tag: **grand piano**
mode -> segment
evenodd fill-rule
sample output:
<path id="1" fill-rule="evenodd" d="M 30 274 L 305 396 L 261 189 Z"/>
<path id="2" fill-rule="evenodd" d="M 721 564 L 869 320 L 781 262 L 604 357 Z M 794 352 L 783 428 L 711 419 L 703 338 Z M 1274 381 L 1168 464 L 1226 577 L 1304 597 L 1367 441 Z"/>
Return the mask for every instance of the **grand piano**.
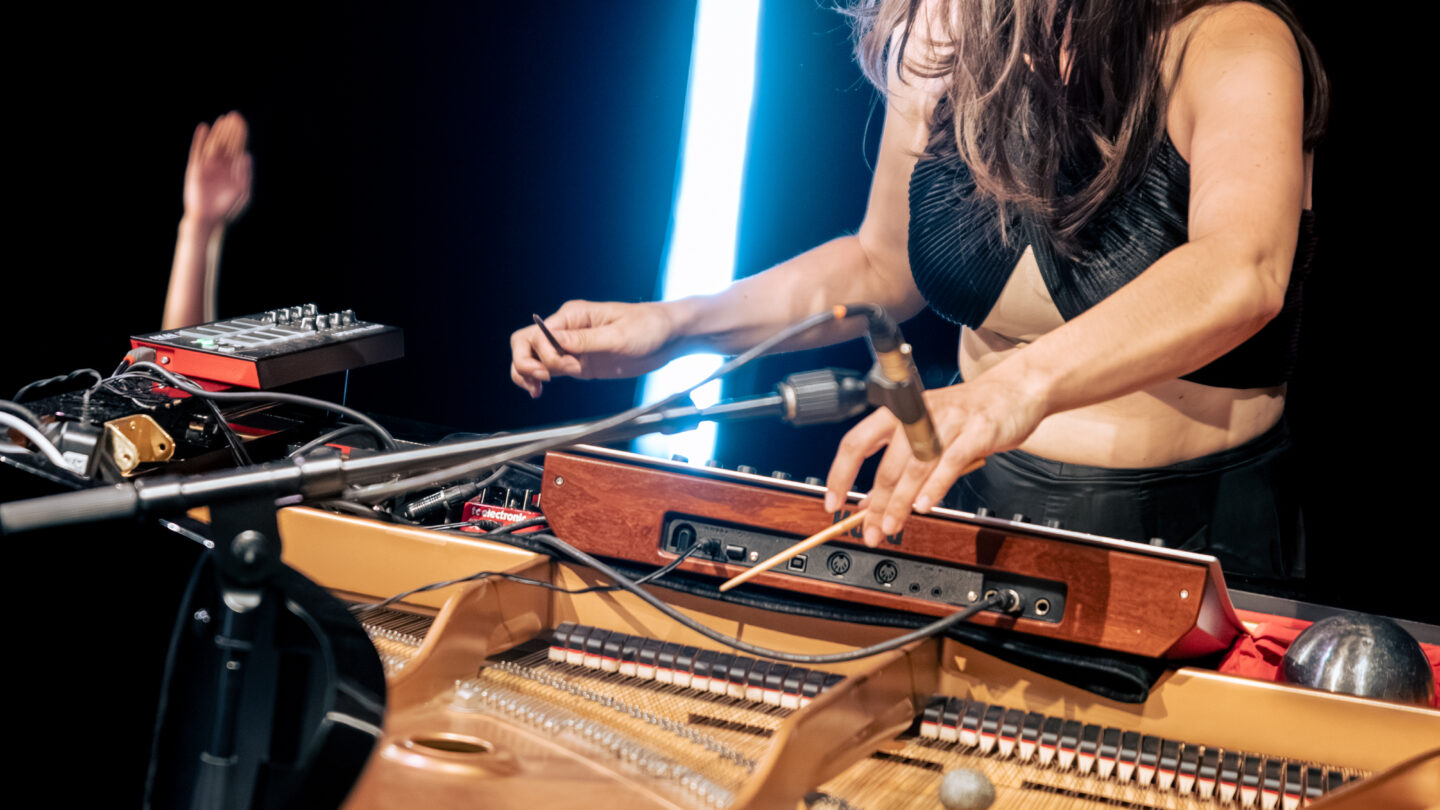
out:
<path id="1" fill-rule="evenodd" d="M 1020 589 L 1028 604 L 1018 612 L 982 611 L 976 624 L 1097 654 L 1156 660 L 1162 672 L 1143 697 L 1107 698 L 954 638 L 928 638 L 861 660 L 804 666 L 737 651 L 678 623 L 587 567 L 463 532 L 441 532 L 292 507 L 279 515 L 287 562 L 353 606 L 387 669 L 388 709 L 382 736 L 345 805 L 351 808 L 427 807 L 748 808 L 971 807 L 965 784 L 988 783 L 997 807 L 1150 808 L 1235 807 L 1421 808 L 1440 802 L 1440 711 L 1221 673 L 1212 663 L 1265 616 L 1236 610 L 1217 565 L 1209 558 L 957 513 L 919 518 L 899 547 L 877 550 L 899 566 L 889 588 L 875 586 L 879 565 L 857 541 L 835 541 L 810 556 L 812 568 L 835 551 L 851 555 L 850 569 L 762 574 L 754 593 L 720 600 L 703 583 L 744 570 L 751 556 L 722 548 L 684 561 L 691 587 L 650 586 L 654 594 L 706 627 L 764 649 L 810 655 L 839 653 L 893 638 L 900 628 L 856 622 L 837 605 L 864 605 L 882 615 L 954 610 L 904 586 L 936 566 L 984 574 L 984 582 Z M 677 557 L 674 539 L 684 525 L 723 536 L 726 546 L 803 536 L 829 523 L 813 486 L 593 449 L 549 454 L 539 500 L 556 535 L 613 561 L 652 567 Z M 484 571 L 494 574 L 367 609 L 390 595 Z M 787 595 L 819 595 L 829 602 L 790 604 Z M 1271 599 L 1270 613 L 1294 613 L 1295 604 Z"/>
<path id="2" fill-rule="evenodd" d="M 336 709 L 322 719 L 359 732 L 358 773 L 335 776 L 328 794 L 351 808 L 433 807 L 740 808 L 1042 807 L 1125 808 L 1245 807 L 1420 808 L 1440 805 L 1440 709 L 1368 699 L 1236 675 L 1225 662 L 1262 624 L 1321 618 L 1323 608 L 1230 592 L 1214 558 L 1007 520 L 942 510 L 912 519 L 899 543 L 874 550 L 843 536 L 723 597 L 714 585 L 845 516 L 823 511 L 819 485 L 581 446 L 545 454 L 538 492 L 523 492 L 518 512 L 541 511 L 552 535 L 634 577 L 674 568 L 647 588 L 653 599 L 610 587 L 616 577 L 518 532 L 503 538 L 292 506 L 276 514 L 286 564 L 323 588 L 310 618 L 335 608 L 353 630 L 386 695 L 371 724 Z M 998 594 L 1011 597 L 940 635 L 913 638 L 875 655 L 848 656 Z M 161 727 L 154 783 L 185 773 L 193 740 Z M 203 697 L 209 680 L 174 677 L 167 717 L 185 719 L 184 695 Z M 267 734 L 306 701 L 303 695 L 268 705 Z M 1440 642 L 1440 627 L 1409 623 L 1422 642 Z M 193 478 L 148 489 L 180 495 Z M 310 660 L 316 668 L 339 667 L 326 652 Z M 42 461 L 6 461 L 43 475 Z M 183 615 L 175 643 L 212 632 L 187 633 Z M 273 493 L 254 516 L 269 522 Z"/>

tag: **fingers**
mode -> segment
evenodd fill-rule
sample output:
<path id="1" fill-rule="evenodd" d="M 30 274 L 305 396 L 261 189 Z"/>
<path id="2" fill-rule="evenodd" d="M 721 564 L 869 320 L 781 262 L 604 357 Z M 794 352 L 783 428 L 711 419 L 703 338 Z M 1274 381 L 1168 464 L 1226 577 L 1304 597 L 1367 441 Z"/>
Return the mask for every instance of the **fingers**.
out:
<path id="1" fill-rule="evenodd" d="M 512 361 L 518 376 L 532 382 L 547 383 L 552 374 L 585 378 L 620 378 L 647 372 L 665 362 L 664 350 L 669 334 L 669 321 L 650 304 L 577 301 L 568 301 L 555 313 L 541 322 L 554 338 L 547 337 L 538 324 L 523 328 L 512 335 Z"/>
<path id="2" fill-rule="evenodd" d="M 573 329 L 562 328 L 554 330 L 554 334 L 563 349 L 573 355 L 584 356 L 606 353 L 625 354 L 626 340 L 623 331 L 615 325 L 607 324 L 587 328 Z"/>
<path id="3" fill-rule="evenodd" d="M 244 197 L 244 202 L 248 202 L 248 197 L 253 179 L 253 157 L 246 151 L 235 163 L 232 172 L 232 176 Z"/>
<path id="4" fill-rule="evenodd" d="M 546 324 L 558 338 L 561 331 L 590 329 L 602 326 L 612 322 L 619 316 L 610 303 L 576 299 L 567 301 L 552 315 L 544 319 Z M 566 345 L 566 350 L 572 350 L 562 338 L 562 345 Z"/>
<path id="5" fill-rule="evenodd" d="M 188 160 L 190 166 L 194 166 L 200 161 L 206 141 L 210 131 L 209 125 L 203 122 L 197 125 L 193 135 Z"/>
<path id="6" fill-rule="evenodd" d="M 919 473 L 923 477 L 931 465 L 916 461 L 910 449 L 902 428 L 896 423 L 892 431 L 886 452 L 877 468 L 873 484 L 868 495 L 867 515 L 863 533 L 866 544 L 872 547 L 878 546 L 885 536 L 899 533 L 910 510 L 910 502 L 905 493 L 918 489 L 918 482 L 908 482 L 905 476 Z"/>
<path id="7" fill-rule="evenodd" d="M 898 421 L 886 410 L 878 410 L 867 417 L 850 430 L 841 441 L 827 478 L 825 504 L 827 511 L 833 512 L 842 505 L 864 460 L 884 447 L 892 438 Z"/>
<path id="8" fill-rule="evenodd" d="M 249 203 L 253 174 L 252 156 L 247 152 L 242 152 L 239 157 L 231 164 L 230 177 L 236 195 L 224 215 L 225 222 L 234 222 L 244 211 Z"/>
<path id="9" fill-rule="evenodd" d="M 221 116 L 216 120 L 204 142 L 201 157 L 202 161 L 208 162 L 214 159 L 215 155 L 219 152 L 226 126 L 225 117 Z"/>
<path id="10" fill-rule="evenodd" d="M 516 331 L 511 337 L 512 361 L 511 368 L 511 377 L 515 384 L 523 388 L 534 398 L 540 395 L 544 383 L 550 381 L 550 372 L 537 357 L 532 340 L 527 333 L 532 331 L 538 334 L 538 329 L 533 326 Z"/>
<path id="11" fill-rule="evenodd" d="M 914 499 L 915 511 L 927 514 L 934 505 L 941 502 L 954 484 L 982 457 L 982 452 L 976 441 L 966 441 L 962 439 L 953 443 L 948 447 Z"/>
<path id="12" fill-rule="evenodd" d="M 191 160 L 211 161 L 215 160 L 234 161 L 246 156 L 246 148 L 248 137 L 248 126 L 244 119 L 238 112 L 233 111 L 218 117 L 212 126 L 202 123 L 197 127 L 196 134 L 192 142 Z"/>
<path id="13" fill-rule="evenodd" d="M 922 486 L 932 475 L 936 462 L 922 462 L 914 458 L 908 443 L 901 432 L 897 432 L 896 438 L 877 472 L 875 485 L 871 492 L 874 502 L 868 512 L 867 524 L 874 524 L 874 540 L 878 542 L 881 538 L 899 533 L 903 528 Z M 866 537 L 868 542 L 871 538 L 871 529 L 867 526 Z"/>
<path id="14" fill-rule="evenodd" d="M 530 326 L 523 330 L 531 351 L 547 371 L 579 377 L 583 372 L 582 362 L 575 356 L 578 352 L 566 345 L 567 341 L 556 333 L 556 340 L 560 341 L 563 352 L 536 326 Z"/>
<path id="15" fill-rule="evenodd" d="M 223 116 L 224 128 L 223 138 L 218 150 L 218 156 L 228 161 L 235 160 L 243 150 L 243 136 L 242 132 L 243 126 L 240 121 L 238 114 L 232 112 Z"/>
<path id="16" fill-rule="evenodd" d="M 865 543 L 872 547 L 878 546 L 886 536 L 893 536 L 901 532 L 912 509 L 925 512 L 943 499 L 950 487 L 970 465 L 986 451 L 985 430 L 962 430 L 959 425 L 950 425 L 947 431 L 954 438 L 946 442 L 946 450 L 938 460 L 922 462 L 914 457 L 900 422 L 887 410 L 882 409 L 873 413 L 847 433 L 838 449 L 827 480 L 826 509 L 833 512 L 839 508 L 865 459 L 884 449 L 871 489 L 858 506 L 866 512 L 863 533 Z"/>
<path id="17" fill-rule="evenodd" d="M 228 161 L 234 157 L 235 129 L 232 117 L 228 114 L 221 117 L 216 127 L 217 139 L 215 158 Z"/>
<path id="18" fill-rule="evenodd" d="M 237 111 L 233 111 L 228 115 L 234 123 L 234 132 L 232 149 L 229 154 L 233 158 L 237 158 L 246 153 L 248 137 L 248 125 L 245 119 Z"/>
<path id="19" fill-rule="evenodd" d="M 527 391 L 532 398 L 538 398 L 542 391 L 542 385 L 537 381 L 526 376 L 519 371 L 516 364 L 513 361 L 510 368 L 510 375 L 513 382 L 518 386 Z"/>
<path id="20" fill-rule="evenodd" d="M 571 354 L 561 354 L 537 326 L 532 325 L 516 331 L 511 336 L 512 363 L 511 368 L 511 379 L 534 398 L 541 394 L 544 384 L 549 382 L 554 374 L 580 376 L 584 373 L 580 360 Z"/>

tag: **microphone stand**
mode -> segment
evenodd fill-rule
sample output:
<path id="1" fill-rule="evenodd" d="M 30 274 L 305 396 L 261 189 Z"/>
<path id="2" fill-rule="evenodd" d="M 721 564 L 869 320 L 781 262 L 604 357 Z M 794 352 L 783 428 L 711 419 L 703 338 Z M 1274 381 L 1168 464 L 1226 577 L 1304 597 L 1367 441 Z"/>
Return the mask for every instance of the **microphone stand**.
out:
<path id="1" fill-rule="evenodd" d="M 308 501 L 342 496 L 348 487 L 386 480 L 397 475 L 432 469 L 472 456 L 544 442 L 549 448 L 568 445 L 567 439 L 583 436 L 588 442 L 611 442 L 649 433 L 686 430 L 705 420 L 729 421 L 774 416 L 798 426 L 843 420 L 860 412 L 867 406 L 867 383 L 853 373 L 825 370 L 792 375 L 772 394 L 700 408 L 691 406 L 665 409 L 597 434 L 587 434 L 581 423 L 420 448 L 387 452 L 356 459 L 330 457 L 289 459 L 228 471 L 189 476 L 153 476 L 111 486 L 0 504 L 0 536 L 51 527 L 154 514 L 178 514 L 203 505 L 214 510 L 227 503 L 257 500 L 272 513 L 264 526 L 253 525 L 258 515 L 249 512 L 232 527 L 227 519 L 211 519 L 218 539 L 215 546 L 242 544 L 229 552 L 262 565 L 261 557 L 278 556 L 278 537 L 273 528 L 273 500 L 298 494 Z M 239 541 L 242 523 L 266 536 Z"/>
<path id="2" fill-rule="evenodd" d="M 771 394 L 710 406 L 668 408 L 597 433 L 575 424 L 352 459 L 304 457 L 197 476 L 154 476 L 116 485 L 0 504 L 0 535 L 128 517 L 177 514 L 199 506 L 210 507 L 213 551 L 197 565 L 172 637 L 147 784 L 145 807 L 235 808 L 339 805 L 344 799 L 380 737 L 385 705 L 384 672 L 364 630 L 332 595 L 283 563 L 275 501 L 293 495 L 311 499 L 341 496 L 350 486 L 388 480 L 395 475 L 444 467 L 449 462 L 499 450 L 532 447 L 532 454 L 582 436 L 588 441 L 609 442 L 653 432 L 677 432 L 707 420 L 724 421 L 775 416 L 796 425 L 840 421 L 866 408 L 869 385 L 856 374 L 827 370 L 791 375 Z"/>

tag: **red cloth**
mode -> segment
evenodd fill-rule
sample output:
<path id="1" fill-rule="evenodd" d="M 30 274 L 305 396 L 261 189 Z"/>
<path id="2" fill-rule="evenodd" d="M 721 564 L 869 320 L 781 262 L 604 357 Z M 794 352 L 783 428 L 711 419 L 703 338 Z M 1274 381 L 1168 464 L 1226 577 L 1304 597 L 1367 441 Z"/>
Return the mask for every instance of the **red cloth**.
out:
<path id="1" fill-rule="evenodd" d="M 1289 646 L 1300 633 L 1310 626 L 1311 622 L 1242 610 L 1236 610 L 1237 616 L 1253 630 L 1241 636 L 1223 658 L 1217 670 L 1222 673 L 1278 682 L 1284 682 L 1282 667 L 1283 657 Z M 1440 685 L 1440 646 L 1422 643 L 1421 647 L 1430 664 L 1436 683 Z M 1437 689 L 1432 704 L 1440 708 L 1440 689 Z"/>

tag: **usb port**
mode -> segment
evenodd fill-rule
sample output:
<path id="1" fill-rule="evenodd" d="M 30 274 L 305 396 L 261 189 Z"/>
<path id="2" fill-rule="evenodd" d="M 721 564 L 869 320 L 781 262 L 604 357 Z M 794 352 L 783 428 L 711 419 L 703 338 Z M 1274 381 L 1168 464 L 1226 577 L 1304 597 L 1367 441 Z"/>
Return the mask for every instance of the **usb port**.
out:
<path id="1" fill-rule="evenodd" d="M 805 572 L 807 559 L 806 555 L 801 554 L 791 558 L 788 562 L 788 566 L 789 570 L 797 572 Z"/>
<path id="2" fill-rule="evenodd" d="M 742 546 L 730 544 L 725 546 L 725 554 L 728 559 L 734 561 L 743 561 L 746 555 L 746 549 Z"/>

